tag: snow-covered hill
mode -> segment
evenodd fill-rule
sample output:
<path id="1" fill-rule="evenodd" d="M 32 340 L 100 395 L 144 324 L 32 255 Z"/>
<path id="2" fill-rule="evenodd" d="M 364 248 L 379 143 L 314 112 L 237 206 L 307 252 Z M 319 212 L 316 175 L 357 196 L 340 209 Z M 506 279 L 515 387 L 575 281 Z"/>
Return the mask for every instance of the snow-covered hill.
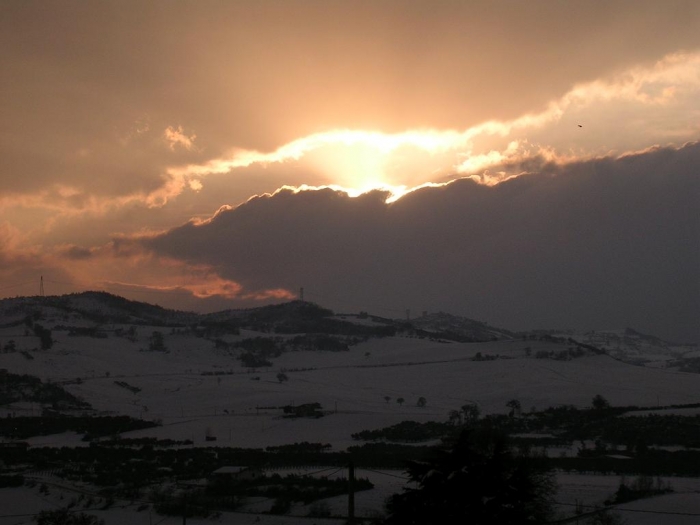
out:
<path id="1" fill-rule="evenodd" d="M 351 434 L 386 427 L 404 421 L 446 421 L 450 412 L 467 404 L 476 404 L 483 414 L 509 412 L 508 401 L 518 399 L 524 411 L 562 405 L 590 406 L 592 398 L 600 393 L 612 404 L 649 406 L 695 403 L 700 401 L 699 376 L 672 368 L 636 366 L 618 358 L 618 348 L 636 348 L 641 355 L 673 355 L 674 349 L 661 341 L 630 332 L 585 334 L 545 332 L 517 334 L 442 313 L 423 316 L 408 323 L 360 313 L 335 315 L 319 306 L 299 301 L 257 309 L 227 311 L 204 315 L 172 311 L 99 292 L 52 298 L 19 298 L 0 301 L 0 375 L 25 374 L 42 379 L 46 389 L 29 379 L 12 401 L 0 406 L 0 417 L 38 415 L 57 404 L 44 398 L 58 388 L 69 392 L 59 409 L 68 414 L 118 414 L 158 422 L 162 425 L 121 433 L 122 437 L 151 437 L 176 440 L 198 446 L 259 448 L 305 442 L 330 444 L 334 452 L 360 443 Z M 591 485 L 592 476 L 566 476 L 562 483 L 561 501 L 580 501 L 584 489 L 587 503 L 598 504 L 614 490 L 617 479 Z M 403 486 L 397 471 L 386 476 L 369 470 L 377 489 L 358 494 L 358 508 L 369 515 L 380 511 L 383 499 Z M 52 506 L 36 488 L 12 489 L 11 506 L 15 515 Z M 27 438 L 30 446 L 87 446 L 82 433 L 75 431 Z M 151 521 L 133 505 L 127 509 L 111 509 L 101 514 L 109 525 Z M 282 407 L 320 403 L 323 418 L 287 418 Z M 251 523 L 260 516 L 224 513 L 225 523 Z M 244 354 L 254 354 L 270 364 L 252 367 L 245 364 Z M 40 474 L 56 497 L 64 497 L 54 478 Z M 326 501 L 340 515 L 347 504 L 342 496 Z M 264 523 L 294 524 L 294 518 L 263 516 Z M 65 490 L 65 498 L 74 498 L 75 488 Z M 309 513 L 307 508 L 298 508 L 297 515 Z M 41 496 L 43 503 L 36 507 L 35 498 Z M 90 403 L 91 410 L 75 399 Z"/>
<path id="2" fill-rule="evenodd" d="M 700 357 L 697 345 L 668 342 L 652 335 L 643 334 L 631 328 L 624 329 L 580 332 L 573 331 L 554 333 L 555 336 L 569 338 L 580 343 L 591 345 L 601 349 L 613 357 L 635 364 L 639 364 L 647 366 L 667 367 L 678 367 L 683 364 L 683 360 Z"/>
<path id="3" fill-rule="evenodd" d="M 163 422 L 161 427 L 136 431 L 135 435 L 187 439 L 204 444 L 206 435 L 216 435 L 218 445 L 265 446 L 305 441 L 330 443 L 341 449 L 352 444 L 351 433 L 387 426 L 407 419 L 445 421 L 449 412 L 467 403 L 476 403 L 484 413 L 505 413 L 507 400 L 518 399 L 524 410 L 567 404 L 588 406 L 593 396 L 600 393 L 615 405 L 634 404 L 648 406 L 688 403 L 700 401 L 700 382 L 695 374 L 635 366 L 585 349 L 564 338 L 515 338 L 509 333 L 444 314 L 424 316 L 410 329 L 368 317 L 332 316 L 330 312 L 310 303 L 293 302 L 266 308 L 201 315 L 171 311 L 103 294 L 81 294 L 73 297 L 12 299 L 0 302 L 0 367 L 12 373 L 27 374 L 63 385 L 66 390 L 90 403 L 96 410 Z M 320 402 L 326 417 L 311 420 L 281 418 L 281 406 Z M 327 328 L 348 350 L 318 351 L 301 332 Z M 244 366 L 241 355 L 263 349 L 269 366 Z M 38 413 L 39 407 L 26 402 L 3 407 L 4 413 Z M 475 343 L 449 341 L 446 333 L 479 338 L 487 335 L 495 341 Z M 36 325 L 50 331 L 52 345 L 44 349 Z M 34 438 L 36 442 L 55 442 L 59 437 Z M 65 436 L 66 440 L 78 443 L 80 436 Z M 418 407 L 420 397 L 428 402 Z"/>

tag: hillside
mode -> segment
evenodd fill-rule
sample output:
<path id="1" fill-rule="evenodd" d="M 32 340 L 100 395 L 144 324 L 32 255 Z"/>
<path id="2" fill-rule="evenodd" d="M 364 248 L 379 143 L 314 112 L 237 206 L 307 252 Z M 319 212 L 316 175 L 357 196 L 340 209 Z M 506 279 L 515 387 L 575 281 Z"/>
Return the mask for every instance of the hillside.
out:
<path id="1" fill-rule="evenodd" d="M 599 457 L 576 459 L 577 449 L 591 447 L 597 433 L 608 432 L 617 457 L 625 445 L 625 429 L 656 422 L 643 435 L 680 449 L 692 442 L 700 398 L 698 375 L 669 367 L 633 365 L 607 353 L 600 341 L 555 331 L 518 334 L 440 312 L 409 321 L 387 319 L 366 313 L 336 314 L 315 304 L 296 301 L 260 308 L 203 314 L 177 312 L 100 293 L 45 298 L 20 298 L 0 301 L 0 416 L 4 422 L 0 441 L 25 441 L 39 465 L 46 463 L 45 454 L 70 454 L 72 462 L 84 461 L 98 484 L 115 484 L 98 476 L 100 468 L 127 478 L 133 461 L 153 465 L 152 479 L 165 484 L 175 470 L 198 464 L 197 479 L 232 461 L 252 462 L 345 461 L 347 450 L 368 460 L 401 464 L 406 454 L 420 453 L 423 446 L 440 443 L 440 436 L 455 430 L 471 406 L 483 416 L 520 429 L 518 437 L 562 461 L 590 461 L 585 468 L 594 468 Z M 613 481 L 574 474 L 562 475 L 561 501 L 599 504 L 616 489 Z M 385 497 L 402 487 L 396 470 L 384 475 L 368 465 L 365 473 L 377 488 L 358 494 L 358 506 L 366 516 L 377 515 Z M 68 482 L 64 462 L 52 462 L 54 474 L 35 477 L 51 485 L 54 498 L 77 489 Z M 608 419 L 596 421 L 590 403 L 598 395 L 615 407 L 628 406 L 630 411 L 613 410 Z M 101 513 L 110 525 L 124 521 L 145 522 L 133 508 Z M 554 417 L 573 417 L 570 430 L 546 430 L 534 424 Z M 339 516 L 348 508 L 342 496 L 322 500 Z M 245 512 L 269 512 L 270 502 L 248 502 Z M 110 463 L 120 450 L 131 458 L 123 468 Z M 227 514 L 228 523 L 250 523 L 250 515 Z M 25 488 L 18 502 L 47 495 Z M 593 418 L 585 435 L 578 426 L 577 417 Z M 313 507 L 298 505 L 290 513 L 307 516 Z M 104 451 L 104 467 L 97 467 L 92 451 Z M 111 488 L 124 497 L 123 484 Z M 668 421 L 678 432 L 667 432 Z M 627 341 L 639 340 L 628 332 Z M 562 506 L 564 516 L 573 509 Z"/>
<path id="2" fill-rule="evenodd" d="M 444 420 L 449 412 L 467 403 L 476 403 L 484 413 L 506 413 L 508 399 L 518 399 L 526 410 L 568 404 L 587 406 L 594 395 L 601 394 L 615 404 L 668 405 L 700 401 L 700 385 L 695 374 L 631 366 L 569 339 L 531 335 L 518 339 L 510 332 L 444 314 L 427 315 L 409 323 L 364 315 L 339 315 L 313 304 L 296 301 L 268 307 L 203 315 L 173 311 L 101 293 L 88 293 L 61 297 L 11 299 L 0 302 L 0 343 L 3 369 L 61 384 L 69 394 L 87 402 L 98 412 L 162 421 L 165 426 L 141 431 L 137 435 L 171 436 L 203 443 L 208 432 L 227 439 L 224 443 L 243 446 L 283 444 L 306 440 L 329 442 L 341 448 L 352 444 L 351 433 L 396 423 L 404 419 Z M 312 423 L 279 419 L 281 406 L 318 402 L 328 416 Z M 36 401 L 26 399 L 1 407 L 2 413 L 38 413 Z M 423 407 L 416 406 L 420 397 L 427 401 Z M 485 342 L 457 342 L 482 338 Z"/>

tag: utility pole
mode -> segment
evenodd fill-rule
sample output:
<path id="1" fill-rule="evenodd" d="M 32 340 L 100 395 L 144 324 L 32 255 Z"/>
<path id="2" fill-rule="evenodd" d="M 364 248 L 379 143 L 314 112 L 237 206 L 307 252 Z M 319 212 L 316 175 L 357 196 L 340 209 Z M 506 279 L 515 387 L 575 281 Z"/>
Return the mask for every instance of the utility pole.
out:
<path id="1" fill-rule="evenodd" d="M 355 506 L 354 481 L 355 471 L 354 462 L 351 460 L 348 465 L 348 518 L 347 525 L 355 525 Z"/>

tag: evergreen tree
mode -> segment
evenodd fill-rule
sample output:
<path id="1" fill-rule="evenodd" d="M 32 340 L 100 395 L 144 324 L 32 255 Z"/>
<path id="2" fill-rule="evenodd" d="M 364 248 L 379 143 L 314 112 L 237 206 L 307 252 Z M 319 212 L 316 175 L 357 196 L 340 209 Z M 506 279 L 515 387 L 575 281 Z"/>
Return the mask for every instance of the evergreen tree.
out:
<path id="1" fill-rule="evenodd" d="M 452 450 L 438 452 L 432 460 L 410 463 L 407 470 L 411 480 L 417 484 L 418 488 L 408 488 L 401 494 L 394 495 L 388 500 L 386 508 L 388 514 L 384 525 L 522 525 L 545 523 L 550 516 L 552 509 L 551 499 L 555 490 L 555 484 L 549 471 L 535 458 L 515 455 L 504 436 L 490 429 L 480 430 L 467 429 L 463 432 Z"/>

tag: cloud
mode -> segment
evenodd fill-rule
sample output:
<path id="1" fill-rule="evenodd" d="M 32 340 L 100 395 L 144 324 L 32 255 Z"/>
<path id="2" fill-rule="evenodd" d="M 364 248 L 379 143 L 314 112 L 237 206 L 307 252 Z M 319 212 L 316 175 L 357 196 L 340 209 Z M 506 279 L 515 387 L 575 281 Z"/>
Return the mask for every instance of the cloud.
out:
<path id="1" fill-rule="evenodd" d="M 700 3 L 683 0 L 561 4 L 507 3 L 483 1 L 430 3 L 401 0 L 341 2 L 220 3 L 215 7 L 186 2 L 164 10 L 150 3 L 131 2 L 129 9 L 117 9 L 108 1 L 84 7 L 26 0 L 4 10 L 0 22 L 0 58 L 7 81 L 0 83 L 0 219 L 15 228 L 15 245 L 4 252 L 7 261 L 31 260 L 27 266 L 10 264 L 14 276 L 27 276 L 44 268 L 64 274 L 66 283 L 130 282 L 142 276 L 139 286 L 159 286 L 158 263 L 179 275 L 164 283 L 172 297 L 195 297 L 181 288 L 187 271 L 141 253 L 126 258 L 126 241 L 111 255 L 103 248 L 113 236 L 149 235 L 192 220 L 202 224 L 222 205 L 236 206 L 254 195 L 270 194 L 273 202 L 301 200 L 311 187 L 359 196 L 378 188 L 377 224 L 420 195 L 449 195 L 469 181 L 443 186 L 456 178 L 470 178 L 487 186 L 530 173 L 575 169 L 579 162 L 699 140 L 700 124 L 698 74 Z M 240 294 L 273 293 L 278 284 L 254 286 L 221 276 L 242 286 Z M 79 257 L 82 249 L 92 253 L 92 267 Z M 143 288 L 143 296 L 165 292 Z"/>
<path id="2" fill-rule="evenodd" d="M 176 128 L 172 126 L 168 126 L 165 130 L 163 136 L 169 147 L 173 152 L 178 147 L 188 150 L 196 149 L 194 142 L 196 138 L 196 134 L 188 135 L 185 134 L 181 125 Z"/>
<path id="3" fill-rule="evenodd" d="M 463 128 L 441 127 L 426 119 L 426 125 L 401 131 L 380 131 L 376 129 L 329 128 L 300 136 L 269 149 L 245 146 L 249 139 L 234 133 L 224 139 L 194 117 L 194 112 L 177 117 L 138 105 L 122 115 L 117 105 L 107 101 L 99 114 L 104 126 L 93 127 L 100 119 L 90 118 L 72 130 L 48 126 L 31 139 L 9 143 L 0 141 L 1 172 L 13 175 L 0 178 L 0 213 L 26 233 L 59 235 L 57 242 L 80 243 L 104 242 L 111 233 L 166 228 L 190 218 L 204 217 L 223 204 L 237 204 L 256 194 L 273 193 L 281 187 L 329 187 L 357 195 L 375 188 L 390 191 L 390 202 L 417 188 L 447 182 L 458 177 L 472 176 L 479 183 L 494 184 L 523 173 L 512 168 L 536 156 L 575 160 L 639 150 L 655 144 L 681 144 L 699 137 L 700 131 L 700 52 L 673 52 L 659 60 L 632 65 L 593 81 L 576 83 L 535 110 L 530 109 L 509 119 L 488 119 Z M 42 132 L 51 133 L 40 149 L 35 146 Z M 165 124 L 174 120 L 188 122 L 187 126 Z M 82 233 L 82 238 L 69 239 L 70 233 Z M 67 113 L 60 124 L 73 121 Z M 100 232 L 101 242 L 93 239 Z"/>
<path id="4" fill-rule="evenodd" d="M 323 172 L 331 185 L 360 193 L 375 188 L 389 188 L 401 195 L 413 187 L 434 181 L 435 173 L 477 175 L 477 180 L 487 183 L 494 183 L 509 177 L 513 173 L 485 176 L 486 170 L 531 156 L 534 149 L 549 155 L 592 158 L 603 153 L 620 153 L 673 139 L 682 142 L 697 139 L 700 129 L 694 110 L 700 102 L 700 53 L 679 52 L 670 54 L 650 65 L 632 67 L 617 75 L 576 85 L 558 99 L 550 101 L 545 110 L 525 114 L 508 121 L 489 120 L 463 130 L 415 129 L 394 133 L 365 130 L 336 129 L 312 134 L 287 143 L 270 152 L 235 148 L 228 156 L 201 163 L 169 168 L 168 173 L 173 180 L 235 172 L 253 165 L 296 164 L 308 167 L 310 172 Z"/>
<path id="5" fill-rule="evenodd" d="M 92 251 L 88 249 L 82 247 L 76 246 L 69 246 L 64 249 L 63 254 L 66 258 L 73 260 L 84 260 L 91 259 L 93 255 Z"/>
<path id="6" fill-rule="evenodd" d="M 65 280 L 69 274 L 64 268 L 60 256 L 39 246 L 31 245 L 21 231 L 4 221 L 0 226 L 0 289 L 0 297 L 7 297 L 25 295 L 29 296 L 38 295 L 42 276 L 49 276 L 58 280 Z"/>
<path id="7" fill-rule="evenodd" d="M 639 154 L 560 164 L 537 156 L 530 165 L 540 171 L 489 187 L 464 178 L 448 185 L 419 189 L 390 204 L 386 192 L 375 191 L 352 198 L 343 192 L 326 189 L 296 192 L 287 189 L 269 196 L 255 198 L 235 208 L 221 210 L 209 221 L 199 224 L 191 223 L 142 241 L 147 250 L 190 264 L 204 264 L 245 288 L 295 290 L 304 285 L 308 297 L 338 309 L 357 307 L 369 309 L 387 306 L 398 312 L 441 309 L 485 319 L 511 328 L 560 327 L 609 328 L 629 325 L 667 337 L 687 340 L 697 337 L 696 321 L 700 312 L 697 273 L 700 257 L 697 203 L 700 144 L 692 143 L 680 149 L 656 148 Z"/>
<path id="8" fill-rule="evenodd" d="M 247 306 L 273 301 L 293 299 L 294 294 L 280 287 L 259 289 L 245 288 L 237 281 L 221 277 L 212 265 L 197 263 L 191 264 L 175 258 L 159 255 L 145 249 L 130 236 L 117 237 L 103 246 L 89 248 L 73 245 L 58 246 L 44 254 L 43 260 L 48 283 L 55 289 L 68 287 L 79 290 L 103 290 L 142 300 L 151 300 L 165 301 L 172 306 L 182 305 L 192 308 L 196 306 L 201 310 L 204 304 L 209 303 L 220 307 Z M 60 278 L 56 277 L 56 267 L 61 269 Z"/>

